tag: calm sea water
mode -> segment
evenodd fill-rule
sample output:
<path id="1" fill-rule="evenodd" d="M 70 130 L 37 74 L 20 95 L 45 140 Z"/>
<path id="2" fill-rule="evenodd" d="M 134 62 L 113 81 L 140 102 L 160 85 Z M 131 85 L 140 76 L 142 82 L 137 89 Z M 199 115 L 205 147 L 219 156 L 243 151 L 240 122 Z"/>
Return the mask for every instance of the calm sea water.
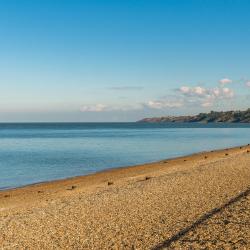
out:
<path id="1" fill-rule="evenodd" d="M 129 123 L 62 123 L 40 124 L 0 124 L 0 189 L 16 187 L 33 183 L 87 174 L 109 168 L 125 166 L 161 160 L 167 158 L 185 155 L 196 152 L 207 150 L 229 147 L 246 144 L 250 142 L 250 124 L 212 124 L 208 125 L 194 124 L 151 124 Z"/>

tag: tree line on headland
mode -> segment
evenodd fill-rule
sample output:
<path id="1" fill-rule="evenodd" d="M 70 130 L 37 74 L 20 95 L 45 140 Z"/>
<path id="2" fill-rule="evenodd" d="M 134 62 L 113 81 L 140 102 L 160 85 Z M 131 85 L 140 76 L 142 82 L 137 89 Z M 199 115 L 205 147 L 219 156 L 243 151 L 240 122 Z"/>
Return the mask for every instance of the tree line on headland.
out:
<path id="1" fill-rule="evenodd" d="M 177 122 L 188 122 L 209 123 L 250 123 L 250 108 L 246 109 L 248 110 L 242 111 L 228 111 L 222 112 L 212 111 L 209 113 L 199 113 L 201 114 L 190 116 L 192 115 L 186 116 L 165 116 L 161 117 L 145 118 L 141 120 L 137 121 L 139 122 L 156 123 Z"/>

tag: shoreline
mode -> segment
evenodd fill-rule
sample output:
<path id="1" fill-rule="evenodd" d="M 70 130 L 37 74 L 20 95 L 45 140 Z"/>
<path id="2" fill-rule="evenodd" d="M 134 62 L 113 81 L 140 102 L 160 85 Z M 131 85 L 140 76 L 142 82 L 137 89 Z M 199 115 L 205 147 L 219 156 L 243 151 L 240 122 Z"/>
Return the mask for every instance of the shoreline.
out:
<path id="1" fill-rule="evenodd" d="M 53 184 L 54 183 L 68 181 L 81 178 L 90 176 L 94 176 L 102 173 L 106 173 L 108 174 L 109 172 L 118 171 L 122 169 L 128 169 L 140 167 L 148 165 L 153 165 L 161 163 L 165 161 L 171 161 L 185 158 L 189 158 L 195 156 L 203 154 L 207 154 L 211 153 L 222 152 L 229 150 L 239 149 L 244 147 L 248 147 L 250 144 L 245 144 L 247 145 L 242 145 L 233 147 L 218 149 L 207 151 L 201 151 L 182 156 L 172 157 L 160 160 L 138 164 L 125 166 L 108 168 L 98 171 L 84 175 L 79 175 L 68 177 L 63 178 L 37 182 L 32 183 L 14 187 L 0 188 L 0 195 L 2 193 L 1 192 L 5 192 L 12 191 L 20 189 L 27 188 L 39 185 Z"/>
<path id="2" fill-rule="evenodd" d="M 208 151 L 203 151 L 182 156 L 164 159 L 159 161 L 135 165 L 120 167 L 109 168 L 89 174 L 76 176 L 53 180 L 34 183 L 29 184 L 22 186 L 11 188 L 4 189 L 0 189 L 0 202 L 2 197 L 10 195 L 21 194 L 33 192 L 44 190 L 49 190 L 53 191 L 54 188 L 57 191 L 67 187 L 71 185 L 75 185 L 80 183 L 85 185 L 85 189 L 86 188 L 100 184 L 106 183 L 109 181 L 114 182 L 114 180 L 119 182 L 123 179 L 130 178 L 134 178 L 137 176 L 149 174 L 155 171 L 159 171 L 167 166 L 171 168 L 172 167 L 179 164 L 187 164 L 191 163 L 190 160 L 194 161 L 204 157 L 202 156 L 208 155 L 210 159 L 214 157 L 222 156 L 226 153 L 236 153 L 246 150 L 244 149 L 250 150 L 250 144 L 244 145 L 228 148 L 212 150 Z"/>
<path id="3" fill-rule="evenodd" d="M 250 193 L 250 144 L 242 146 L 203 152 L 141 165 L 110 169 L 89 175 L 30 185 L 15 189 L 0 191 L 0 227 L 3 232 L 0 236 L 0 247 L 9 249 L 13 248 L 26 249 L 49 249 L 53 248 L 66 249 L 162 249 L 162 247 L 169 246 L 173 249 L 200 249 L 205 247 L 209 248 L 239 248 L 250 247 L 249 223 Z"/>

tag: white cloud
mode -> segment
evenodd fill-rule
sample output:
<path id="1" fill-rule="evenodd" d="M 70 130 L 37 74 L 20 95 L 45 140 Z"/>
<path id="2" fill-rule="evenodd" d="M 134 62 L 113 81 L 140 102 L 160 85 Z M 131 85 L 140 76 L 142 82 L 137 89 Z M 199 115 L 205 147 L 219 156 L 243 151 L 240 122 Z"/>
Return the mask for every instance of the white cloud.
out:
<path id="1" fill-rule="evenodd" d="M 85 105 L 80 108 L 80 111 L 83 112 L 103 112 L 120 111 L 132 111 L 139 110 L 143 108 L 143 106 L 142 104 L 138 105 L 138 104 L 133 106 L 119 105 L 115 106 L 100 104 L 96 104 L 92 105 Z"/>
<path id="2" fill-rule="evenodd" d="M 228 78 L 224 78 L 220 80 L 219 79 L 219 83 L 223 85 L 225 85 L 233 82 L 232 81 L 232 80 Z"/>
<path id="3" fill-rule="evenodd" d="M 198 86 L 194 87 L 182 86 L 178 91 L 184 95 L 191 96 L 197 96 L 195 95 L 201 96 L 205 95 L 207 90 L 205 88 Z"/>
<path id="4" fill-rule="evenodd" d="M 234 94 L 233 90 L 224 87 L 208 88 L 203 87 L 199 86 L 194 87 L 182 86 L 176 91 L 183 96 L 187 105 L 193 103 L 194 103 L 203 107 L 208 107 L 213 106 L 214 103 L 219 100 L 227 99 L 231 98 L 235 95 Z"/>
<path id="5" fill-rule="evenodd" d="M 180 91 L 185 94 L 189 93 L 190 91 L 190 87 L 185 86 L 181 86 L 183 87 L 180 87 Z"/>
<path id="6" fill-rule="evenodd" d="M 102 104 L 96 104 L 94 105 L 88 105 L 82 106 L 80 110 L 82 111 L 80 112 L 99 112 L 106 111 L 108 107 L 106 105 Z"/>
<path id="7" fill-rule="evenodd" d="M 186 107 L 190 106 L 191 107 L 197 106 L 204 107 L 210 107 L 214 105 L 217 101 L 233 98 L 234 94 L 233 90 L 222 86 L 213 88 L 208 88 L 201 86 L 189 87 L 191 86 L 181 86 L 176 92 L 175 96 L 171 95 L 167 96 L 158 100 L 152 100 L 142 106 L 149 108 L 162 110 L 161 109 L 175 108 Z"/>
<path id="8" fill-rule="evenodd" d="M 205 107 L 209 107 L 213 106 L 213 103 L 208 101 L 200 104 L 202 105 L 200 106 Z"/>
<path id="9" fill-rule="evenodd" d="M 233 90 L 232 90 L 228 88 L 223 88 L 221 89 L 222 93 L 221 95 L 222 99 L 223 97 L 227 98 L 231 98 L 235 95 L 234 94 Z"/>
<path id="10" fill-rule="evenodd" d="M 161 100 L 157 100 L 155 101 L 150 101 L 146 104 L 144 106 L 154 109 L 158 109 L 171 108 L 178 108 L 183 106 L 183 103 L 179 101 L 173 101 Z"/>
<path id="11" fill-rule="evenodd" d="M 247 87 L 250 87 L 250 81 L 247 81 L 246 84 Z"/>
<path id="12" fill-rule="evenodd" d="M 206 94 L 206 89 L 202 87 L 198 86 L 196 87 L 194 87 L 194 93 L 198 95 L 202 95 L 201 96 L 205 94 Z"/>
<path id="13" fill-rule="evenodd" d="M 213 95 L 217 97 L 221 96 L 220 95 L 220 89 L 218 88 L 214 88 L 212 91 Z"/>
<path id="14" fill-rule="evenodd" d="M 186 96 L 209 97 L 230 97 L 234 96 L 233 95 L 233 90 L 224 87 L 216 88 L 206 88 L 198 86 L 194 87 L 191 87 L 183 86 L 177 91 Z"/>

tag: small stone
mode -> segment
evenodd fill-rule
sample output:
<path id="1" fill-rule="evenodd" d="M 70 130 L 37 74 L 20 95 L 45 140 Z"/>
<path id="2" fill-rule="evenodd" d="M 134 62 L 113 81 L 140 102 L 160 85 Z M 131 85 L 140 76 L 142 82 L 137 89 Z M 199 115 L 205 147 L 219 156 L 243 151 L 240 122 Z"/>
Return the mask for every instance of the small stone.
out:
<path id="1" fill-rule="evenodd" d="M 109 181 L 108 184 L 109 185 L 113 185 L 114 183 Z"/>
<path id="2" fill-rule="evenodd" d="M 72 190 L 76 188 L 78 186 L 72 186 L 69 188 L 66 189 L 68 190 Z"/>

